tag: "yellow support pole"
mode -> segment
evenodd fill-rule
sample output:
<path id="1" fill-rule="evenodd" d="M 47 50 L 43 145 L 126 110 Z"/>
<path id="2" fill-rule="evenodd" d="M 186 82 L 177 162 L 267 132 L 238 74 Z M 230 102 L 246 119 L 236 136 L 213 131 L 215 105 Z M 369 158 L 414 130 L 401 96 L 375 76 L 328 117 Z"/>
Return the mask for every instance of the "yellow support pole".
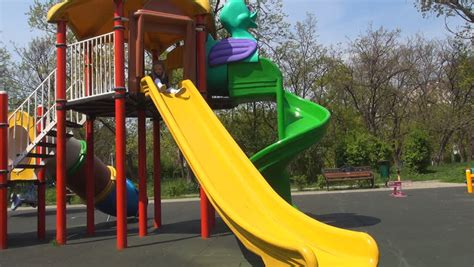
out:
<path id="1" fill-rule="evenodd" d="M 467 189 L 468 193 L 473 193 L 472 177 L 471 170 L 469 167 L 467 170 L 466 168 L 466 173 Z"/>

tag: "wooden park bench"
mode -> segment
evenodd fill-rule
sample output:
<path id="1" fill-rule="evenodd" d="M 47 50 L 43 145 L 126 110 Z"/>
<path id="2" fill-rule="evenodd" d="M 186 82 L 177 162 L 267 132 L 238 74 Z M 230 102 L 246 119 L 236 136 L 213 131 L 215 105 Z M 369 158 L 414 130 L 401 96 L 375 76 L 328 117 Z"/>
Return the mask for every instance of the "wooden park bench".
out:
<path id="1" fill-rule="evenodd" d="M 363 166 L 361 167 L 347 167 L 328 169 L 323 169 L 322 174 L 326 181 L 327 190 L 329 190 L 329 182 L 346 181 L 369 180 L 373 189 L 375 183 L 375 179 L 370 167 L 371 166 Z"/>

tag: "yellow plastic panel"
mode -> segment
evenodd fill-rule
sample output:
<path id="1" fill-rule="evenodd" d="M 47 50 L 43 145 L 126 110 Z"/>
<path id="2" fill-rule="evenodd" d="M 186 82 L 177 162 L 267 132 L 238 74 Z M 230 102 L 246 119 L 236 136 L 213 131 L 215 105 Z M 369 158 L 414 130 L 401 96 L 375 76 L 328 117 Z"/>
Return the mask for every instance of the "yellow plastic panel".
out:
<path id="1" fill-rule="evenodd" d="M 9 147 L 8 151 L 9 153 L 9 166 L 15 158 L 17 154 L 23 152 L 27 145 L 27 138 L 29 142 L 33 141 L 35 137 L 35 124 L 33 119 L 25 112 L 19 112 L 9 120 L 9 131 L 8 129 Z M 9 179 L 11 181 L 31 181 L 38 180 L 34 169 L 14 169 L 10 172 Z M 36 165 L 36 158 L 26 158 L 20 163 L 25 164 Z"/>
<path id="2" fill-rule="evenodd" d="M 183 89 L 176 95 L 159 92 L 149 76 L 142 79 L 142 90 L 152 99 L 173 136 L 204 189 L 214 207 L 228 226 L 247 248 L 261 256 L 267 266 L 352 266 L 376 266 L 378 262 L 378 248 L 373 238 L 367 234 L 333 227 L 317 221 L 294 208 L 276 194 L 226 130 L 189 79 L 182 82 Z"/>

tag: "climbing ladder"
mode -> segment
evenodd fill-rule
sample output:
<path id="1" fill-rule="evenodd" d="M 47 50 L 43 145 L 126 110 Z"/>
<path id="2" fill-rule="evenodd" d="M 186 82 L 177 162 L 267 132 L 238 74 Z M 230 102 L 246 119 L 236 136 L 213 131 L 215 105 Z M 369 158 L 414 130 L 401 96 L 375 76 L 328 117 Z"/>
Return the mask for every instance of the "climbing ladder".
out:
<path id="1" fill-rule="evenodd" d="M 55 127 L 57 123 L 56 119 L 55 86 L 56 70 L 53 70 L 41 84 L 12 112 L 9 115 L 8 120 L 11 130 L 9 138 L 9 150 L 10 155 L 14 155 L 14 160 L 8 164 L 10 170 L 42 168 L 44 165 L 42 161 L 47 158 L 54 156 L 55 140 L 57 133 Z M 67 122 L 67 127 L 77 128 L 81 128 L 86 119 L 84 115 L 72 111 L 68 111 Z M 33 164 L 28 159 L 36 158 L 41 159 L 41 162 Z M 21 125 L 21 127 L 13 126 L 11 125 Z M 39 153 L 39 147 L 41 147 L 41 153 Z M 18 134 L 17 131 L 24 131 Z M 71 137 L 71 133 L 66 134 Z M 28 128 L 28 131 L 23 130 Z"/>

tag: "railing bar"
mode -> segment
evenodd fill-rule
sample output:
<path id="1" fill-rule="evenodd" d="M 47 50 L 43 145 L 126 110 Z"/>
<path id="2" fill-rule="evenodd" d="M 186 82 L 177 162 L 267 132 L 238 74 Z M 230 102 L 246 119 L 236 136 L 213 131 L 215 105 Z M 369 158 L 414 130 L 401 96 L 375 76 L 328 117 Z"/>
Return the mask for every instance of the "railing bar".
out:
<path id="1" fill-rule="evenodd" d="M 104 84 L 105 80 L 106 70 L 104 66 L 106 58 L 105 57 L 105 40 L 101 40 L 101 59 L 102 57 L 101 64 L 101 83 L 102 93 L 106 92 L 105 91 L 105 87 Z"/>
<path id="2" fill-rule="evenodd" d="M 87 44 L 89 44 L 90 52 L 90 72 L 91 76 L 90 91 L 92 96 L 94 93 L 94 85 L 95 79 L 94 75 L 95 71 L 94 64 L 95 60 L 94 49 L 92 44 L 91 42 Z"/>
<path id="3" fill-rule="evenodd" d="M 70 50 L 71 52 L 71 61 L 72 59 L 71 68 L 71 79 L 74 80 L 75 78 L 75 65 L 76 67 L 75 60 L 75 55 L 74 51 L 75 45 L 73 45 Z M 75 98 L 76 96 L 76 87 L 75 89 L 74 84 L 72 84 L 72 88 L 71 95 L 72 93 L 72 98 Z"/>
<path id="4" fill-rule="evenodd" d="M 82 71 L 83 73 L 82 66 L 82 54 L 81 45 L 83 44 L 79 44 L 79 50 L 77 55 L 78 57 L 78 61 L 77 65 L 78 69 L 78 78 L 73 82 L 78 84 L 76 85 L 78 89 L 77 94 L 77 99 L 81 98 L 82 96 L 82 90 L 80 80 L 81 82 L 82 76 Z"/>
<path id="5" fill-rule="evenodd" d="M 101 60 L 102 60 L 100 48 L 100 43 L 98 39 L 96 41 L 96 49 L 98 58 L 97 59 L 97 86 L 99 94 L 102 93 L 101 82 Z"/>
<path id="6" fill-rule="evenodd" d="M 113 32 L 106 33 L 92 38 L 84 40 L 79 41 L 68 45 L 69 46 L 77 45 L 78 44 L 88 42 L 93 40 L 96 39 L 100 38 L 104 36 L 113 34 L 115 32 L 111 31 Z"/>
<path id="7" fill-rule="evenodd" d="M 75 80 L 75 76 L 76 60 L 76 54 L 74 53 L 74 49 L 76 45 L 73 45 L 71 51 L 71 57 L 73 60 L 73 62 L 71 66 L 71 79 L 74 80 Z M 76 98 L 76 91 L 75 84 L 72 84 L 72 89 L 71 94 L 72 92 L 72 98 Z"/>
<path id="8" fill-rule="evenodd" d="M 21 106 L 24 106 L 27 102 L 28 99 L 31 98 L 36 90 L 40 90 L 38 89 L 40 88 L 42 84 L 43 86 L 44 81 L 36 88 L 35 89 L 35 90 L 27 96 L 25 100 L 18 106 L 18 108 L 13 111 L 9 117 L 13 116 L 13 114 L 19 111 Z M 45 81 L 53 74 L 55 74 L 56 70 L 56 69 L 54 70 L 49 74 L 45 80 Z"/>
<path id="9" fill-rule="evenodd" d="M 103 70 L 104 56 L 103 54 L 104 50 L 104 46 L 102 42 L 101 42 L 100 47 L 100 63 L 99 61 L 100 67 L 100 90 L 103 94 L 104 92 L 104 68 Z M 103 40 L 99 40 L 101 41 Z"/>
<path id="10" fill-rule="evenodd" d="M 76 50 L 80 48 L 79 47 L 75 49 L 75 56 L 76 60 L 75 65 L 75 76 L 73 81 L 72 81 L 76 90 L 75 91 L 75 99 L 79 98 L 79 91 L 80 89 L 76 81 L 80 80 L 80 51 L 78 51 Z M 78 44 L 77 46 L 79 46 Z"/>
<path id="11" fill-rule="evenodd" d="M 106 58 L 107 60 L 105 65 L 106 73 L 107 73 L 106 78 L 106 89 L 108 93 L 110 90 L 110 67 L 109 69 L 110 63 L 110 36 L 107 36 L 107 40 L 106 41 L 107 45 Z"/>
<path id="12" fill-rule="evenodd" d="M 82 76 L 81 81 L 81 97 L 83 97 L 87 94 L 85 92 L 86 88 L 85 84 L 86 74 L 86 49 L 85 47 L 86 43 L 83 43 L 81 46 L 81 55 L 82 59 L 81 64 L 81 72 Z"/>
<path id="13" fill-rule="evenodd" d="M 96 79 L 95 86 L 96 90 L 100 92 L 100 89 L 98 85 L 100 81 L 99 74 L 100 68 L 99 70 L 99 65 L 100 56 L 98 50 L 98 46 L 97 39 L 94 39 L 94 49 L 96 57 L 95 64 L 95 69 Z"/>
<path id="14" fill-rule="evenodd" d="M 18 127 L 13 127 L 13 139 L 16 139 L 16 128 Z M 14 122 L 12 122 L 16 125 L 17 118 L 17 114 L 19 113 L 15 113 L 13 117 L 14 117 Z M 17 142 L 15 141 L 11 143 L 15 144 L 14 145 L 14 151 L 16 152 L 18 150 L 16 144 Z M 10 120 L 7 122 L 10 123 Z"/>
<path id="15" fill-rule="evenodd" d="M 91 41 L 92 51 L 93 57 L 92 68 L 94 80 L 92 84 L 92 89 L 94 93 L 93 93 L 94 95 L 97 89 L 96 85 L 97 81 L 97 70 L 96 65 L 97 59 L 95 43 L 94 41 Z"/>
<path id="16" fill-rule="evenodd" d="M 42 92 L 41 97 L 41 103 L 43 111 L 42 117 L 45 117 L 44 116 L 45 110 L 44 98 L 44 94 L 45 88 Z M 41 129 L 44 129 L 44 122 L 43 118 L 41 120 Z M 49 81 L 48 84 L 49 86 Z"/>
<path id="17" fill-rule="evenodd" d="M 37 131 L 36 127 L 37 123 L 36 125 L 37 119 L 37 111 L 38 107 L 37 102 L 37 93 L 35 93 L 34 111 L 34 121 L 33 119 L 34 125 L 34 136 L 35 138 L 33 139 L 36 139 Z"/>
<path id="18" fill-rule="evenodd" d="M 112 52 L 113 54 L 114 50 L 114 42 L 113 37 L 115 36 L 111 36 L 112 41 L 111 39 L 110 45 L 111 49 L 109 51 L 109 75 L 110 73 L 109 80 L 109 90 L 112 90 L 113 84 L 114 71 L 112 68 L 112 64 L 114 60 Z"/>

